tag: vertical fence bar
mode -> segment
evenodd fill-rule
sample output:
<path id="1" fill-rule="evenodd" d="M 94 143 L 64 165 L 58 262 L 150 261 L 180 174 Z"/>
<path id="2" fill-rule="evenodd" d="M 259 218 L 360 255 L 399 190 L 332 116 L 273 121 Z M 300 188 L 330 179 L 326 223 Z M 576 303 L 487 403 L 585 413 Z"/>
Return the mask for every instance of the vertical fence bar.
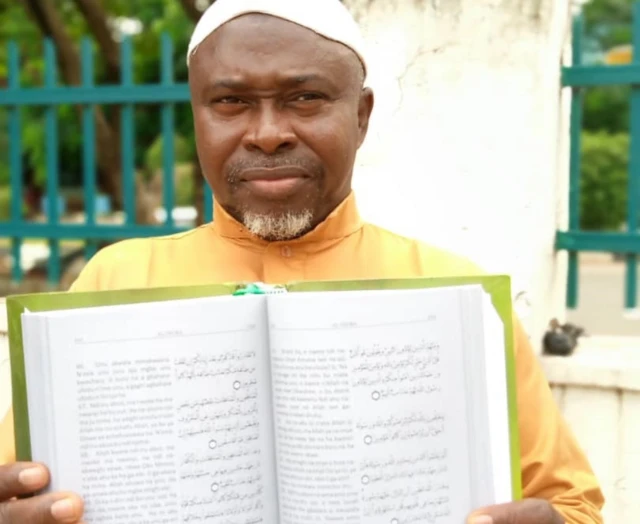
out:
<path id="1" fill-rule="evenodd" d="M 174 137 L 175 127 L 175 116 L 174 105 L 171 103 L 164 103 L 161 110 L 162 124 L 163 162 L 163 204 L 167 214 L 165 221 L 166 225 L 173 226 L 174 222 L 173 216 L 173 212 L 175 205 L 175 177 L 174 173 L 175 165 Z M 161 79 L 162 85 L 169 86 L 174 83 L 173 52 L 173 44 L 168 34 L 163 34 L 161 41 Z"/>
<path id="2" fill-rule="evenodd" d="M 127 103 L 122 106 L 121 129 L 122 175 L 122 185 L 124 209 L 126 216 L 126 224 L 131 225 L 136 223 L 135 202 L 136 191 L 135 170 L 135 140 L 134 103 Z M 133 53 L 131 39 L 126 36 L 121 45 L 121 84 L 123 88 L 133 87 Z"/>
<path id="3" fill-rule="evenodd" d="M 22 159 L 21 118 L 19 106 L 14 106 L 9 109 L 9 147 L 10 155 L 9 159 L 10 177 L 10 220 L 15 224 L 20 224 L 23 220 L 22 207 L 23 203 L 22 180 Z M 8 42 L 8 89 L 18 90 L 20 86 L 19 48 L 15 42 Z M 11 246 L 13 263 L 11 277 L 13 282 L 20 282 L 23 277 L 21 262 L 22 237 L 11 237 Z"/>
<path id="4" fill-rule="evenodd" d="M 96 148 L 95 110 L 93 104 L 88 104 L 83 107 L 82 114 L 83 144 L 83 179 L 85 222 L 89 227 L 96 223 L 95 209 L 96 189 Z M 92 44 L 89 38 L 83 38 L 81 45 L 82 86 L 90 88 L 94 85 L 94 65 Z M 95 254 L 97 247 L 95 240 L 87 240 L 85 244 L 85 259 L 89 259 Z"/>
<path id="5" fill-rule="evenodd" d="M 59 206 L 60 201 L 59 188 L 59 160 L 58 155 L 59 149 L 57 108 L 54 104 L 45 108 L 45 139 L 47 202 L 47 220 L 50 225 L 57 225 L 60 219 Z M 45 61 L 44 66 L 44 82 L 46 88 L 56 88 L 57 79 L 56 50 L 53 43 L 50 39 L 45 39 L 44 44 Z M 59 241 L 55 239 L 49 239 L 48 282 L 52 285 L 59 283 L 61 270 L 60 265 L 61 261 L 60 254 Z"/>
<path id="6" fill-rule="evenodd" d="M 583 115 L 583 88 L 578 87 L 572 89 L 570 128 L 570 165 L 569 188 L 569 231 L 577 231 L 580 227 L 580 198 L 581 146 L 581 138 Z M 577 251 L 568 251 L 567 308 L 576 308 L 578 303 L 579 274 L 578 255 Z M 580 14 L 574 18 L 572 40 L 572 66 L 579 66 L 582 62 L 582 43 L 584 27 L 583 16 Z"/>
<path id="7" fill-rule="evenodd" d="M 204 218 L 203 216 L 204 222 L 211 222 L 213 219 L 213 195 L 212 190 L 210 186 L 205 179 L 204 183 L 204 204 L 203 208 Z"/>
<path id="8" fill-rule="evenodd" d="M 627 222 L 629 232 L 636 232 L 639 227 L 640 185 L 640 87 L 632 84 L 631 103 L 630 141 L 628 183 L 628 199 Z M 637 283 L 638 273 L 637 269 L 638 261 L 636 254 L 630 252 L 626 257 L 625 300 L 625 308 L 634 309 L 637 305 L 637 298 L 638 288 Z M 632 62 L 640 65 L 640 3 L 635 2 L 633 6 L 633 54 Z"/>

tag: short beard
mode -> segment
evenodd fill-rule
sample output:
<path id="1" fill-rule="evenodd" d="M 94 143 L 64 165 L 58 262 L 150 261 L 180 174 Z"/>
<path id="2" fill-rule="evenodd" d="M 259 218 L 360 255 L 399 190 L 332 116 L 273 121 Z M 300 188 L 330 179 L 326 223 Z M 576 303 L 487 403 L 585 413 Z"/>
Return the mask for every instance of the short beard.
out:
<path id="1" fill-rule="evenodd" d="M 249 232 L 262 239 L 268 241 L 280 241 L 291 240 L 299 237 L 308 232 L 312 226 L 313 214 L 309 209 L 296 212 L 291 211 L 280 214 L 260 214 L 247 211 L 242 214 L 242 222 Z"/>

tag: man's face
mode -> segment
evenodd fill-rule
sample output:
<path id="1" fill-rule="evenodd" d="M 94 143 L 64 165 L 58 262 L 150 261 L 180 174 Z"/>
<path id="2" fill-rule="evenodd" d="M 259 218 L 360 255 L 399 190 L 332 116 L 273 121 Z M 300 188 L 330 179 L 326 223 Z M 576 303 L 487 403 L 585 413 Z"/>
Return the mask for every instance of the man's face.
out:
<path id="1" fill-rule="evenodd" d="M 373 103 L 372 91 L 362 88 L 362 67 L 356 55 L 346 47 L 326 39 L 298 25 L 266 15 L 254 14 L 240 17 L 222 26 L 202 43 L 191 58 L 190 81 L 197 150 L 204 174 L 221 206 L 254 233 L 268 240 L 286 240 L 302 235 L 317 225 L 349 194 L 356 152 L 364 140 Z"/>

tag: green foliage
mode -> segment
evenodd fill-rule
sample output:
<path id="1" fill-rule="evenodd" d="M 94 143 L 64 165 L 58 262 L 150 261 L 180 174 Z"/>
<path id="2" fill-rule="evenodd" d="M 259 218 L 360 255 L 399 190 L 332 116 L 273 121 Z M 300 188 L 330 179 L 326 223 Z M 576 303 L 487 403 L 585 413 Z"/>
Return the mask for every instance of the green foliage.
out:
<path id="1" fill-rule="evenodd" d="M 7 186 L 0 186 L 0 221 L 5 221 L 9 219 L 10 213 L 10 188 Z"/>
<path id="2" fill-rule="evenodd" d="M 584 100 L 580 200 L 580 228 L 587 230 L 619 230 L 625 224 L 627 215 L 628 187 L 630 110 L 631 86 L 590 87 L 585 91 Z M 599 57 L 596 61 L 602 63 L 605 54 L 614 47 L 632 43 L 632 2 L 628 0 L 591 0 L 584 8 L 586 38 L 584 51 L 592 57 Z"/>
<path id="3" fill-rule="evenodd" d="M 633 3 L 629 0 L 592 0 L 584 6 L 585 34 L 585 51 L 599 57 L 598 62 L 602 62 L 605 53 L 617 46 L 631 44 L 632 38 L 632 9 Z M 630 95 L 631 91 L 629 86 L 593 87 L 586 90 L 584 100 L 584 129 L 591 131 L 605 130 L 610 133 L 629 132 Z"/>
<path id="4" fill-rule="evenodd" d="M 163 168 L 163 162 L 164 140 L 160 134 L 147 151 L 145 157 L 145 168 L 149 171 L 153 173 Z M 186 163 L 192 160 L 193 156 L 193 149 L 187 140 L 179 135 L 174 135 L 174 145 L 173 143 L 175 160 L 176 163 Z"/>
<path id="5" fill-rule="evenodd" d="M 580 228 L 587 230 L 618 230 L 625 223 L 627 212 L 627 192 L 629 149 L 629 135 L 625 133 L 610 134 L 602 131 L 600 132 L 584 132 L 582 138 L 581 183 L 580 214 Z"/>
<path id="6" fill-rule="evenodd" d="M 0 188 L 8 183 L 10 175 L 9 170 L 9 139 L 7 130 L 8 126 L 8 115 L 6 110 L 0 109 Z"/>
<path id="7" fill-rule="evenodd" d="M 59 177 L 62 184 L 68 183 L 78 179 L 78 175 L 82 172 L 82 155 L 81 150 L 83 141 L 83 137 L 78 119 L 78 114 L 71 106 L 59 106 L 57 112 L 58 142 L 58 159 Z M 41 187 L 46 183 L 47 153 L 45 146 L 47 136 L 44 110 L 40 108 L 28 108 L 22 111 L 23 115 L 22 146 L 29 154 L 30 164 L 33 168 L 35 175 L 35 183 Z M 69 181 L 67 173 L 76 174 Z"/>
<path id="8" fill-rule="evenodd" d="M 192 175 L 192 165 L 188 164 L 184 164 L 176 166 L 176 189 L 175 202 L 176 206 L 186 206 L 193 205 L 195 197 L 195 189 L 194 178 Z"/>
<path id="9" fill-rule="evenodd" d="M 632 37 L 631 25 L 633 0 L 590 0 L 584 7 L 585 26 L 587 39 L 595 49 L 606 50 L 616 46 L 631 43 Z"/>
<path id="10" fill-rule="evenodd" d="M 630 108 L 631 90 L 630 86 L 608 86 L 606 87 L 596 87 L 588 89 L 585 94 L 584 101 L 584 113 L 583 128 L 593 132 L 602 130 L 612 133 L 628 132 L 630 123 Z"/>
<path id="11" fill-rule="evenodd" d="M 174 82 L 184 82 L 187 78 L 185 56 L 193 23 L 188 18 L 178 1 L 150 0 L 135 3 L 128 0 L 102 0 L 101 4 L 112 22 L 124 18 L 138 20 L 142 25 L 142 32 L 131 37 L 134 53 L 134 82 L 156 84 L 161 79 L 160 58 L 162 32 L 172 36 L 174 49 L 173 58 Z M 0 41 L 5 45 L 0 45 L 0 87 L 7 74 L 7 41 L 15 41 L 20 51 L 20 81 L 23 86 L 42 86 L 44 72 L 43 37 L 33 20 L 26 14 L 24 3 L 8 0 L 0 0 Z M 62 183 L 78 185 L 82 179 L 82 151 L 83 139 L 78 111 L 72 107 L 58 107 L 59 153 Z M 46 162 L 44 112 L 42 108 L 26 108 L 22 113 L 22 130 L 23 150 L 35 172 L 37 183 L 43 184 L 46 176 Z M 156 140 L 160 126 L 159 106 L 137 106 L 135 114 L 136 168 L 144 166 L 148 150 Z M 72 0 L 56 0 L 55 6 L 65 23 L 65 29 L 78 46 L 83 38 L 92 38 L 89 28 Z M 176 131 L 189 143 L 193 143 L 192 115 L 188 104 L 177 104 L 175 110 Z M 7 127 L 3 124 L 0 128 L 0 184 L 6 184 L 8 177 Z M 94 44 L 95 84 L 107 84 L 106 62 L 101 56 L 98 47 Z M 107 116 L 113 111 L 113 107 L 102 106 Z M 0 114 L 0 124 L 4 120 Z"/>

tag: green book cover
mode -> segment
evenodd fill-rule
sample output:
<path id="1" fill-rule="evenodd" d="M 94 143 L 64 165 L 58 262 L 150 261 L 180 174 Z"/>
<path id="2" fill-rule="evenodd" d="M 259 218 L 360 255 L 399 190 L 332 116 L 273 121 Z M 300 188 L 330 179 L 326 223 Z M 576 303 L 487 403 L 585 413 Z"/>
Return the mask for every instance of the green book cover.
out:
<path id="1" fill-rule="evenodd" d="M 229 295 L 262 294 L 271 292 L 272 286 L 255 283 L 230 283 L 215 285 L 74 293 L 52 293 L 10 296 L 7 300 L 15 435 L 17 460 L 31 460 L 31 454 L 21 316 L 25 311 L 36 312 L 186 299 Z M 479 284 L 490 295 L 495 309 L 503 323 L 506 352 L 511 466 L 514 498 L 518 499 L 522 497 L 515 375 L 515 360 L 510 277 L 499 275 L 435 278 L 383 279 L 331 281 L 311 281 L 284 283 L 278 287 L 292 293 L 344 291 L 415 289 Z"/>

